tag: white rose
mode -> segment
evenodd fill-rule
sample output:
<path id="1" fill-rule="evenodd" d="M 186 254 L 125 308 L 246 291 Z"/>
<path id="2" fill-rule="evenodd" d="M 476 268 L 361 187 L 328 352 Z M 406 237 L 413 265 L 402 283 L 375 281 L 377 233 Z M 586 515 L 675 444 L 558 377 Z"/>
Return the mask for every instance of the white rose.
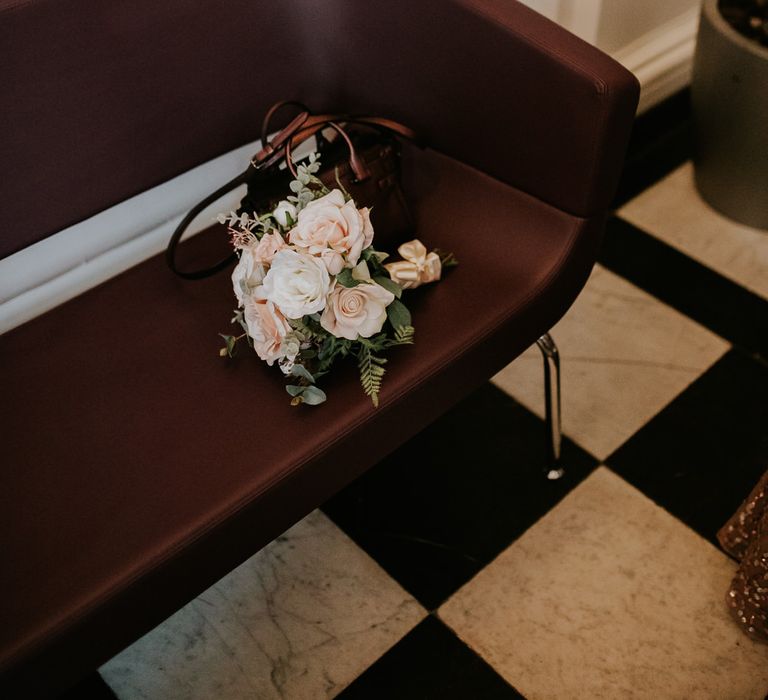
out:
<path id="1" fill-rule="evenodd" d="M 298 213 L 297 223 L 288 235 L 290 243 L 305 250 L 313 255 L 321 256 L 331 274 L 338 274 L 345 265 L 352 267 L 357 264 L 362 250 L 371 245 L 374 234 L 368 208 L 358 210 L 353 201 L 346 201 L 342 192 L 336 189 L 326 195 L 312 201 Z"/>
<path id="2" fill-rule="evenodd" d="M 235 295 L 238 301 L 239 306 L 243 306 L 245 301 L 262 282 L 265 275 L 265 268 L 254 254 L 254 249 L 250 247 L 242 249 L 239 261 L 233 271 L 231 278 Z"/>
<path id="3" fill-rule="evenodd" d="M 273 212 L 273 217 L 277 220 L 280 226 L 284 228 L 297 221 L 297 211 L 295 206 L 290 202 L 286 200 L 281 200 Z"/>
<path id="4" fill-rule="evenodd" d="M 327 305 L 321 317 L 320 323 L 323 328 L 335 336 L 355 340 L 359 336 L 367 338 L 380 331 L 387 317 L 386 308 L 394 299 L 394 294 L 375 283 L 364 283 L 349 289 L 337 283 L 329 297 Z"/>
<path id="5" fill-rule="evenodd" d="M 331 283 L 329 274 L 321 259 L 290 249 L 285 249 L 278 252 L 273 259 L 271 267 L 264 278 L 262 291 L 263 295 L 277 306 L 286 318 L 295 319 L 320 311 L 324 308 Z"/>

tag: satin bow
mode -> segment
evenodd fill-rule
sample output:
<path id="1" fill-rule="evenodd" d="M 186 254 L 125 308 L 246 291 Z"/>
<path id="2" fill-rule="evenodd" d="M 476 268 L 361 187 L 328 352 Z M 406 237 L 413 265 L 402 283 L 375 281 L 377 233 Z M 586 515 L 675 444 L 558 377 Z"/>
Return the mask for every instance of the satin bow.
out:
<path id="1" fill-rule="evenodd" d="M 411 289 L 426 283 L 439 280 L 441 276 L 441 260 L 435 252 L 427 252 L 426 248 L 419 240 L 415 239 L 400 246 L 397 251 L 405 260 L 386 264 L 385 267 L 388 271 L 392 279 L 404 289 Z"/>

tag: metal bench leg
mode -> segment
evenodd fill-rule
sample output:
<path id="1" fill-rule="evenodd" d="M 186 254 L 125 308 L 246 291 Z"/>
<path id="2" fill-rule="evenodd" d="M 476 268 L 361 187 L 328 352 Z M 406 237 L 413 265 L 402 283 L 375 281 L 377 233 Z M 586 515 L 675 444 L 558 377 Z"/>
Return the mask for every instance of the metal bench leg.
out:
<path id="1" fill-rule="evenodd" d="M 547 333 L 537 340 L 537 345 L 542 353 L 544 361 L 545 407 L 546 439 L 546 474 L 548 479 L 557 480 L 563 476 L 564 471 L 560 463 L 562 435 L 561 420 L 560 377 L 560 361 L 557 347 L 551 336 Z"/>

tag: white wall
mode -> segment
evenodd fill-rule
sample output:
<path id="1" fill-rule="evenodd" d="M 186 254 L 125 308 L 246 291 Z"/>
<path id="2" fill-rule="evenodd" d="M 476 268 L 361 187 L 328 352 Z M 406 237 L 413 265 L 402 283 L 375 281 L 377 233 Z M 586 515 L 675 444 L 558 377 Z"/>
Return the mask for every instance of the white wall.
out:
<path id="1" fill-rule="evenodd" d="M 576 4 L 592 3 L 601 5 L 601 10 L 596 45 L 608 53 L 618 52 L 645 35 L 652 33 L 694 8 L 699 8 L 699 0 L 657 0 L 653 1 L 633 0 L 577 0 Z"/>
<path id="2" fill-rule="evenodd" d="M 638 76 L 642 89 L 638 111 L 643 112 L 689 83 L 701 0 L 521 0 L 526 4 L 611 55 Z"/>

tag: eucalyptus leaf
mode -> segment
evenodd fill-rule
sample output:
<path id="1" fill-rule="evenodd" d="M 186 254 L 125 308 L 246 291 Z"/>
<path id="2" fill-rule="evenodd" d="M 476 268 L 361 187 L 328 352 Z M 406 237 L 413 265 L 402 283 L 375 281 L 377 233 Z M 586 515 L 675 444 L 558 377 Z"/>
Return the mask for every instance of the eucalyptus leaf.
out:
<path id="1" fill-rule="evenodd" d="M 303 378 L 307 380 L 312 383 L 314 383 L 315 379 L 303 365 L 296 363 L 292 368 L 290 372 L 290 376 L 294 376 Z"/>
<path id="2" fill-rule="evenodd" d="M 327 398 L 325 392 L 315 386 L 305 387 L 301 395 L 304 402 L 310 405 L 317 405 L 326 401 Z"/>
<path id="3" fill-rule="evenodd" d="M 286 385 L 286 389 L 287 393 L 292 396 L 296 396 L 302 394 L 307 387 L 295 385 Z"/>

